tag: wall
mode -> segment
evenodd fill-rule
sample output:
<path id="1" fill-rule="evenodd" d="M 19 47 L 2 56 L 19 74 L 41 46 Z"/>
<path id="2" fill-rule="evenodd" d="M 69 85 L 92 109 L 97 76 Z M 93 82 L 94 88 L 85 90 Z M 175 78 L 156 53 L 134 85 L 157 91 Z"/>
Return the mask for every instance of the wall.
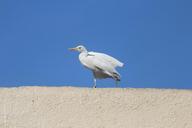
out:
<path id="1" fill-rule="evenodd" d="M 62 87 L 21 87 L 19 88 L 0 88 L 0 128 L 192 128 L 192 90 L 181 90 L 147 89 L 100 89 L 84 88 Z"/>

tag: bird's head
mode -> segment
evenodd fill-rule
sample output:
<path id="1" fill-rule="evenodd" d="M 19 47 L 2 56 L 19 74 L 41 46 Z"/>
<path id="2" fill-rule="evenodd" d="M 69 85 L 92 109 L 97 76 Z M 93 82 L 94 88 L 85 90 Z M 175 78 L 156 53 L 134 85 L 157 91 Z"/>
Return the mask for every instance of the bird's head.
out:
<path id="1" fill-rule="evenodd" d="M 83 52 L 87 52 L 87 50 L 84 46 L 80 45 L 74 48 L 69 48 L 69 50 L 74 51 Z"/>

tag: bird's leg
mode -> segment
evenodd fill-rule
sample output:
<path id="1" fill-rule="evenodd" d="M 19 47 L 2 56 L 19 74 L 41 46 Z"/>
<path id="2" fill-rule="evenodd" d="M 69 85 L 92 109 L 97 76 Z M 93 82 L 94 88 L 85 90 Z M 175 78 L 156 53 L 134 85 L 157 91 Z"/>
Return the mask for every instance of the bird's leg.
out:
<path id="1" fill-rule="evenodd" d="M 96 88 L 96 78 L 94 78 L 94 83 L 93 88 Z"/>
<path id="2" fill-rule="evenodd" d="M 120 82 L 116 81 L 116 88 L 119 87 L 119 83 Z"/>

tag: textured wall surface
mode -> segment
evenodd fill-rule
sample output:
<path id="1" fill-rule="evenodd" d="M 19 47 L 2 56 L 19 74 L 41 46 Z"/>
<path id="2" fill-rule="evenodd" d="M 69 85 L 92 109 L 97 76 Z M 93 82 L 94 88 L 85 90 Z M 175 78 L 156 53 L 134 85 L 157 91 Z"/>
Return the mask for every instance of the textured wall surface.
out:
<path id="1" fill-rule="evenodd" d="M 21 87 L 19 88 L 0 88 L 0 128 L 192 128 L 192 92 L 191 90 L 145 89 L 101 89 L 62 87 Z"/>

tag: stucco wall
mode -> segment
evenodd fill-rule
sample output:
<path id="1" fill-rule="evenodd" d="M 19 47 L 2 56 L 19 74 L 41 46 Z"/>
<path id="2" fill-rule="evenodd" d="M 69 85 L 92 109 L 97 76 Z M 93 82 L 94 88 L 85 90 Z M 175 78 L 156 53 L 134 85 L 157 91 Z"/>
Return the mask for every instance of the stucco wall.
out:
<path id="1" fill-rule="evenodd" d="M 96 89 L 64 87 L 22 87 L 18 88 L 0 88 L 0 128 L 192 128 L 192 90 L 174 90 L 152 89 Z"/>

